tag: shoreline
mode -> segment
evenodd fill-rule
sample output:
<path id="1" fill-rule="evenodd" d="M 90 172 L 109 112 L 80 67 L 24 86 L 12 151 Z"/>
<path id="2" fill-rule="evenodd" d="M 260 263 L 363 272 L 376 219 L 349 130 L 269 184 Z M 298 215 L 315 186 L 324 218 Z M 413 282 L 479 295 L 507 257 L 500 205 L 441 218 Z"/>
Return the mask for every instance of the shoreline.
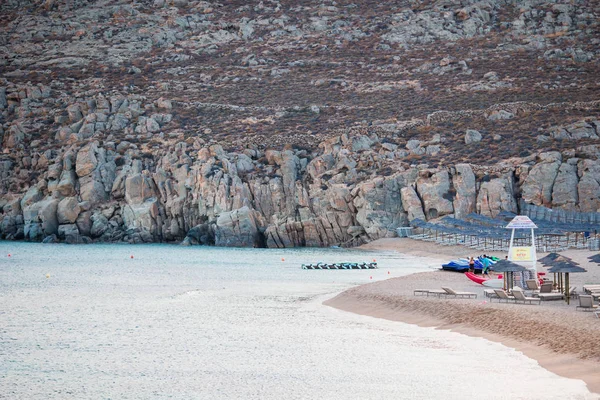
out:
<path id="1" fill-rule="evenodd" d="M 515 349 L 538 362 L 540 366 L 558 375 L 584 381 L 590 392 L 600 395 L 600 350 L 596 347 L 600 323 L 590 312 L 575 312 L 573 303 L 569 308 L 564 302 L 546 302 L 552 304 L 530 305 L 519 305 L 491 302 L 481 296 L 474 300 L 453 299 L 413 296 L 412 290 L 419 288 L 440 288 L 443 284 L 452 287 L 456 290 L 477 291 L 476 284 L 471 285 L 461 274 L 442 271 L 433 271 L 413 274 L 358 286 L 347 290 L 323 302 L 327 306 L 347 312 L 426 327 L 447 330 L 473 337 L 480 337 Z M 444 246 L 407 239 L 394 238 L 376 241 L 360 247 L 360 249 L 393 250 L 406 254 L 440 260 L 445 260 L 475 252 L 461 246 Z M 568 251 L 570 258 L 575 253 L 580 260 L 593 252 L 583 250 Z M 503 256 L 502 252 L 490 252 L 490 255 Z M 598 271 L 593 271 L 593 276 L 599 276 Z"/>

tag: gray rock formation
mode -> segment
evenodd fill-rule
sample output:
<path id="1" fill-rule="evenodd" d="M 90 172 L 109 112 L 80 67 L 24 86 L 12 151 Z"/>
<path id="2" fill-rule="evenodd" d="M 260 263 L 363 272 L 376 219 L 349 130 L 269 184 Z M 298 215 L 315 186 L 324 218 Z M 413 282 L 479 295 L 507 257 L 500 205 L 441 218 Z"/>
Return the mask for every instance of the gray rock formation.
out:
<path id="1" fill-rule="evenodd" d="M 443 169 L 438 171 L 432 170 L 423 170 L 419 172 L 419 176 L 416 182 L 417 192 L 423 203 L 423 210 L 428 219 L 440 217 L 454 213 L 452 200 L 450 193 L 450 177 L 447 170 Z"/>
<path id="2" fill-rule="evenodd" d="M 548 153 L 543 153 L 539 155 L 539 162 L 530 171 L 521 189 L 523 199 L 527 202 L 536 205 L 550 206 L 552 203 L 552 193 L 553 185 L 561 164 L 561 154 L 557 152 L 552 152 Z"/>
<path id="3" fill-rule="evenodd" d="M 584 160 L 579 164 L 578 171 L 580 178 L 578 186 L 579 208 L 584 212 L 599 212 L 600 208 L 600 163 L 589 160 Z"/>
<path id="4" fill-rule="evenodd" d="M 259 233 L 253 211 L 249 207 L 245 206 L 233 211 L 221 213 L 217 219 L 215 230 L 215 244 L 219 246 L 253 247 L 257 247 L 260 243 Z"/>
<path id="5" fill-rule="evenodd" d="M 513 188 L 514 183 L 511 175 L 505 175 L 507 176 L 493 178 L 489 180 L 482 182 L 477 197 L 477 203 L 476 205 L 477 213 L 487 216 L 494 217 L 498 215 L 502 211 L 507 211 L 516 213 L 518 210 Z"/>
<path id="6" fill-rule="evenodd" d="M 394 235 L 395 228 L 415 219 L 435 220 L 450 215 L 461 218 L 474 211 L 493 217 L 504 210 L 518 212 L 518 202 L 592 213 L 600 209 L 600 127 L 597 88 L 600 22 L 595 2 L 488 0 L 484 1 L 378 2 L 374 8 L 367 4 L 268 2 L 144 1 L 9 1 L 0 2 L 0 71 L 0 239 L 73 242 L 176 242 L 230 246 L 351 246 Z"/>
<path id="7" fill-rule="evenodd" d="M 576 210 L 579 202 L 578 193 L 578 186 L 579 180 L 577 172 L 577 159 L 570 159 L 567 163 L 562 163 L 559 168 L 553 184 L 552 193 L 552 205 L 555 207 L 567 210 Z"/>
<path id="8" fill-rule="evenodd" d="M 476 211 L 476 178 L 470 165 L 468 164 L 457 164 L 454 169 L 455 171 L 452 177 L 452 184 L 456 193 L 453 202 L 453 206 L 455 217 L 461 219 L 467 215 Z"/>
<path id="9" fill-rule="evenodd" d="M 476 130 L 470 129 L 468 129 L 465 134 L 464 141 L 465 139 L 465 144 L 469 145 L 470 144 L 479 142 L 482 140 L 482 136 L 480 132 Z"/>

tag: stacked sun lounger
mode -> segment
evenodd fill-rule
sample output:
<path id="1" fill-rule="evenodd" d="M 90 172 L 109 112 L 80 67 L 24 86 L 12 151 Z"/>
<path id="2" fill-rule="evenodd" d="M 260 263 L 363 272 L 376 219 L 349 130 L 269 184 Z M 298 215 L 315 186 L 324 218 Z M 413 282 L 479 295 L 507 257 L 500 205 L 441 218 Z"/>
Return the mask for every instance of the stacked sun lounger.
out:
<path id="1" fill-rule="evenodd" d="M 586 294 L 592 295 L 595 299 L 600 299 L 600 284 L 594 284 L 592 285 L 587 285 L 583 286 L 583 289 Z"/>

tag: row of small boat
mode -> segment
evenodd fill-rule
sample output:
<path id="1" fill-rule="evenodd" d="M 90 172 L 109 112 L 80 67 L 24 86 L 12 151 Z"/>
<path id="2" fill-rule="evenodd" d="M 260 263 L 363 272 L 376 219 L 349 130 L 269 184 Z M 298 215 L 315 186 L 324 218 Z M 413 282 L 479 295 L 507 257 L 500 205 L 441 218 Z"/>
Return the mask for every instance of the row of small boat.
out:
<path id="1" fill-rule="evenodd" d="M 302 264 L 302 269 L 319 270 L 338 270 L 342 269 L 346 270 L 355 269 L 377 269 L 377 262 L 365 263 L 331 263 L 333 264 L 323 263 L 320 262 L 315 264 Z"/>

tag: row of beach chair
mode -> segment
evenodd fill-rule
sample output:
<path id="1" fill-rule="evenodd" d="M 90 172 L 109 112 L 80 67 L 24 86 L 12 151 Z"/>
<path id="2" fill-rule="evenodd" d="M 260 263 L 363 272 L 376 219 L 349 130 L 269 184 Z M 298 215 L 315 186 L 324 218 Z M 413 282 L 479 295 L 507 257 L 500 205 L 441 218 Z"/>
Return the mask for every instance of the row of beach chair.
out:
<path id="1" fill-rule="evenodd" d="M 510 294 L 505 291 L 501 289 L 494 289 L 494 293 L 496 294 L 496 297 L 490 297 L 490 302 L 493 298 L 497 298 L 501 302 L 503 301 L 507 302 L 511 301 L 517 303 L 523 303 L 523 304 L 527 303 L 531 304 L 535 303 L 539 305 L 542 300 L 538 297 L 530 297 L 526 296 L 522 290 L 514 289 Z"/>
<path id="2" fill-rule="evenodd" d="M 516 304 L 540 304 L 542 300 L 550 298 L 544 298 L 543 295 L 559 295 L 556 293 L 538 293 L 536 297 L 527 296 L 523 290 L 519 288 L 515 288 L 509 293 L 502 289 L 491 289 L 485 290 L 485 295 L 491 299 L 498 299 L 498 302 L 512 302 Z M 420 295 L 429 297 L 429 295 L 459 298 L 477 298 L 477 293 L 456 291 L 448 287 L 442 287 L 442 290 L 434 289 L 414 289 L 414 296 Z M 600 319 L 600 310 L 598 305 L 594 305 L 594 297 L 591 295 L 579 295 L 579 304 L 575 310 L 592 311 L 596 317 Z"/>
<path id="3" fill-rule="evenodd" d="M 429 295 L 433 295 L 439 297 L 443 296 L 448 297 L 448 296 L 458 298 L 477 298 L 477 294 L 470 292 L 456 291 L 451 288 L 443 286 L 441 290 L 435 289 L 414 289 L 414 296 L 420 295 L 429 297 Z"/>

